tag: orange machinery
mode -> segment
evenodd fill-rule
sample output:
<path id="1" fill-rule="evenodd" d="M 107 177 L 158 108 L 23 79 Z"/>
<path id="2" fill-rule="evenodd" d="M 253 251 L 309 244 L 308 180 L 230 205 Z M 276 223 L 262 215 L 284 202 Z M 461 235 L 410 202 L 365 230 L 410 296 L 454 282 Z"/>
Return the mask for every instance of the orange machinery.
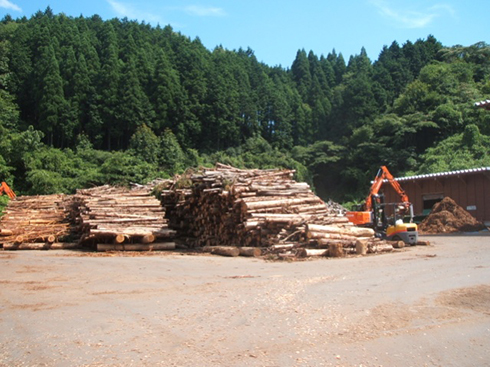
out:
<path id="1" fill-rule="evenodd" d="M 1 196 L 4 192 L 8 197 L 9 195 L 9 198 L 13 199 L 17 196 L 16 195 L 13 191 L 5 182 L 1 182 L 0 187 L 0 194 Z"/>
<path id="2" fill-rule="evenodd" d="M 391 174 L 386 166 L 381 166 L 374 180 L 364 204 L 362 204 L 358 211 L 349 211 L 346 215 L 350 222 L 357 225 L 371 227 L 379 234 L 383 237 L 389 240 L 402 240 L 406 243 L 414 245 L 418 240 L 418 229 L 416 223 L 403 223 L 403 218 L 408 212 L 412 221 L 413 215 L 413 208 L 407 195 L 400 185 Z M 384 203 L 384 196 L 379 194 L 380 189 L 385 179 L 387 180 L 400 197 L 400 202 L 394 203 Z M 393 208 L 393 216 L 390 221 L 385 214 L 385 208 L 389 206 Z"/>

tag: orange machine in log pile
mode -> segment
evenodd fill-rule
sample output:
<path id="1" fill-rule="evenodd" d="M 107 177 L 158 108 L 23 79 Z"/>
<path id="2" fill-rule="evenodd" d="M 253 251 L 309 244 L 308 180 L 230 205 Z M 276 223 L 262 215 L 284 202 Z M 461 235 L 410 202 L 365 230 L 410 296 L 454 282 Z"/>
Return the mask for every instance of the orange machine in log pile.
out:
<path id="1" fill-rule="evenodd" d="M 386 166 L 381 166 L 374 180 L 369 193 L 364 203 L 360 206 L 359 210 L 347 212 L 347 216 L 350 222 L 360 226 L 372 227 L 378 235 L 388 240 L 401 240 L 408 244 L 415 245 L 418 240 L 418 230 L 417 226 L 413 221 L 413 207 L 407 195 L 400 185 L 394 178 L 389 171 Z M 379 193 L 384 180 L 387 180 L 400 197 L 400 202 L 392 203 L 384 203 L 384 195 Z M 392 211 L 392 216 L 388 217 L 385 210 L 390 207 Z M 403 219 L 408 214 L 410 218 L 410 223 L 404 223 Z"/>
<path id="2" fill-rule="evenodd" d="M 9 198 L 13 199 L 17 196 L 16 195 L 13 191 L 5 182 L 1 182 L 0 187 L 0 194 L 1 196 L 4 192 L 8 197 L 9 195 Z"/>

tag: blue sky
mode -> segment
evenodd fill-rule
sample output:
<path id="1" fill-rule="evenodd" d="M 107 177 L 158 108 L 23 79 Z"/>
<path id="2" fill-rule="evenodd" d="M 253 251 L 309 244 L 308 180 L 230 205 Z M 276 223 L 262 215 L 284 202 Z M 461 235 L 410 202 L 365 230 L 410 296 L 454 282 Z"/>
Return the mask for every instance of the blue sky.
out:
<path id="1" fill-rule="evenodd" d="M 414 42 L 431 34 L 446 46 L 460 45 L 468 46 L 480 41 L 490 42 L 488 31 L 488 0 L 443 0 L 439 1 L 425 0 L 303 0 L 299 1 L 281 0 L 125 0 L 0 0 L 0 18 L 9 13 L 14 18 L 25 16 L 29 17 L 39 10 L 44 11 L 48 5 L 54 12 L 76 17 L 80 15 L 88 17 L 97 14 L 106 19 L 126 17 L 130 19 L 163 26 L 169 24 L 177 31 L 192 38 L 198 36 L 206 47 L 212 50 L 218 44 L 230 50 L 251 47 L 258 59 L 271 66 L 280 65 L 286 68 L 290 67 L 299 49 L 311 50 L 318 55 L 326 55 L 334 49 L 346 59 L 356 54 L 364 47 L 372 60 L 376 60 L 384 44 L 389 46 L 395 40 L 401 45 L 408 40 Z"/>

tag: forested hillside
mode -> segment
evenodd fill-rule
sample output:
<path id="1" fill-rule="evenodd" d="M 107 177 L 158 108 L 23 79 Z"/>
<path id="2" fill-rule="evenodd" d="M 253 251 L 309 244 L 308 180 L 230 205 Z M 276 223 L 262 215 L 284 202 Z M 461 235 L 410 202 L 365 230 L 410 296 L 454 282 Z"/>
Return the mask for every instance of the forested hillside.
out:
<path id="1" fill-rule="evenodd" d="M 219 46 L 210 52 L 198 39 L 189 39 L 168 26 L 162 28 L 123 19 L 104 21 L 98 16 L 74 18 L 55 14 L 49 8 L 28 18 L 13 19 L 7 15 L 0 23 L 0 181 L 6 180 L 19 193 L 70 192 L 78 188 L 107 183 L 145 182 L 150 179 L 182 172 L 185 168 L 219 161 L 243 167 L 284 167 L 297 169 L 298 179 L 313 182 L 321 196 L 341 201 L 352 200 L 365 195 L 369 182 L 381 164 L 387 165 L 395 176 L 490 165 L 490 112 L 474 108 L 473 103 L 490 97 L 490 46 L 483 42 L 472 46 L 443 46 L 434 36 L 401 45 L 395 42 L 383 48 L 374 62 L 369 59 L 364 49 L 347 60 L 334 50 L 327 55 L 316 55 L 313 51 L 299 50 L 290 68 L 272 67 L 259 62 L 251 49 L 227 50 Z"/>

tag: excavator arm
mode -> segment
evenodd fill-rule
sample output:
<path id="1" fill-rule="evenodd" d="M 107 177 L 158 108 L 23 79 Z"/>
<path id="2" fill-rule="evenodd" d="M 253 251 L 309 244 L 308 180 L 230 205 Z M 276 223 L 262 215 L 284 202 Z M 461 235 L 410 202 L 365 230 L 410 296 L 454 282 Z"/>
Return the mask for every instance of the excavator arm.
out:
<path id="1" fill-rule="evenodd" d="M 16 195 L 13 191 L 5 182 L 1 182 L 0 187 L 0 195 L 1 195 L 5 192 L 6 195 L 10 197 L 9 198 L 13 199 L 17 196 Z"/>
<path id="2" fill-rule="evenodd" d="M 381 166 L 378 172 L 370 189 L 369 195 L 367 197 L 365 201 L 365 210 L 370 211 L 373 209 L 373 197 L 378 195 L 380 189 L 382 185 L 384 180 L 387 179 L 390 184 L 400 197 L 400 202 L 405 203 L 409 206 L 409 200 L 407 195 L 398 182 L 394 178 L 386 166 Z"/>

